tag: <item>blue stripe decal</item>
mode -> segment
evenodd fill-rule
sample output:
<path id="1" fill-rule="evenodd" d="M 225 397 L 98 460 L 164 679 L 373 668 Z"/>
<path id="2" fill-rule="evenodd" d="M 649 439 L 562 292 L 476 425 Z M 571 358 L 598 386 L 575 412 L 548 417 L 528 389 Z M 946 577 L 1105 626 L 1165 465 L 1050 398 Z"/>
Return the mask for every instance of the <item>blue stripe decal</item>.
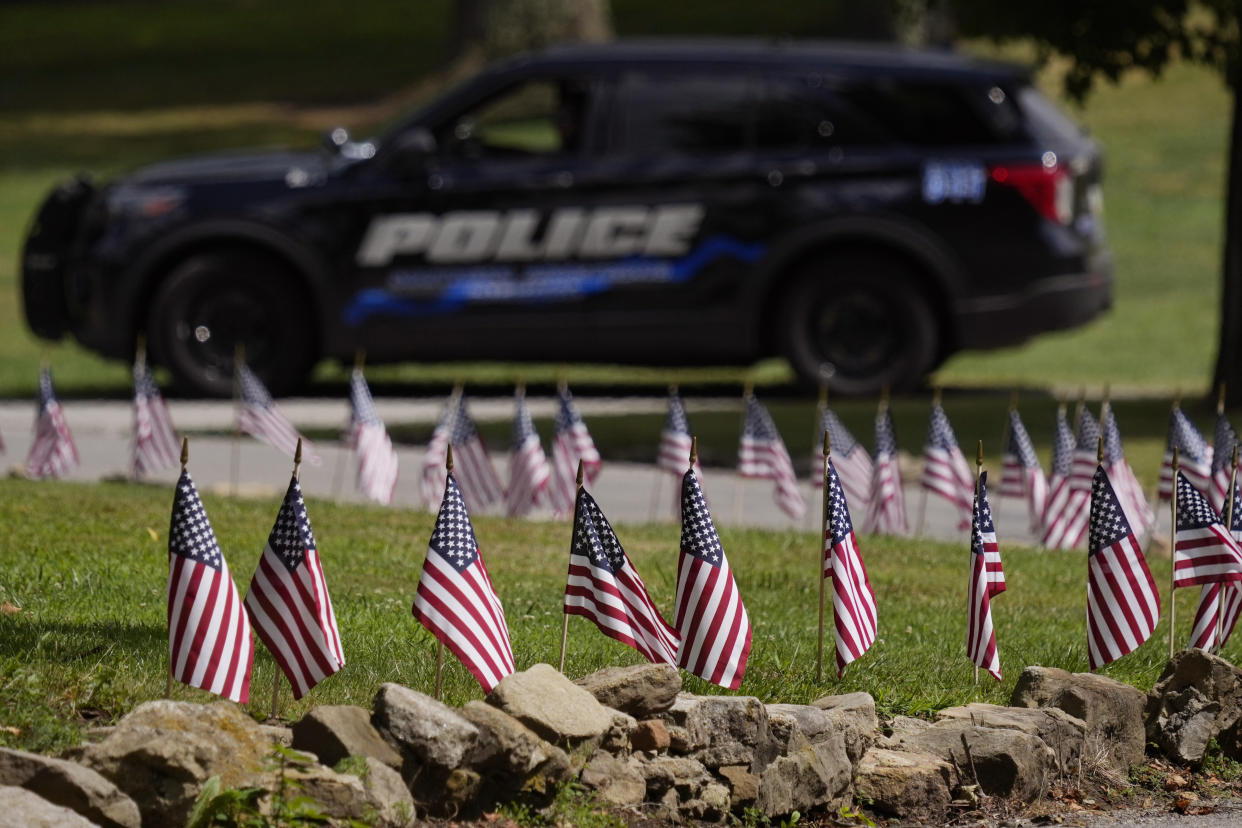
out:
<path id="1" fill-rule="evenodd" d="M 686 282 L 717 259 L 730 258 L 753 264 L 762 258 L 766 248 L 760 243 L 746 243 L 727 236 L 718 235 L 706 239 L 680 259 L 661 259 L 639 256 L 603 263 L 548 264 L 528 266 L 518 279 L 516 269 L 508 266 L 464 267 L 458 272 L 439 270 L 393 272 L 389 284 L 407 282 L 415 286 L 431 280 L 451 279 L 439 295 L 431 299 L 415 299 L 386 288 L 374 288 L 359 292 L 344 310 L 343 318 L 346 325 L 356 327 L 374 316 L 413 317 L 453 313 L 470 304 L 507 302 L 531 304 L 580 299 L 629 285 L 677 284 Z"/>

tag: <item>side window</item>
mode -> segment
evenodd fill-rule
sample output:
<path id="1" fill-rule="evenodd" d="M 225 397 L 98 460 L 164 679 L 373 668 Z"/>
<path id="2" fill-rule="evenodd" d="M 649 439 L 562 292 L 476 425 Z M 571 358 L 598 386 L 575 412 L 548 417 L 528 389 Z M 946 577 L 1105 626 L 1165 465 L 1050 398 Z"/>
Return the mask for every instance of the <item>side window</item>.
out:
<path id="1" fill-rule="evenodd" d="M 756 144 L 763 149 L 810 149 L 852 145 L 878 145 L 891 141 L 883 129 L 825 88 L 823 79 L 818 76 L 792 77 L 786 75 L 766 78 L 763 97 L 756 106 L 757 123 Z"/>
<path id="2" fill-rule="evenodd" d="M 874 80 L 843 82 L 837 91 L 840 96 L 903 141 L 920 146 L 932 146 L 995 144 L 1003 139 L 1001 124 L 989 108 L 997 105 L 988 98 L 989 89 L 954 84 L 901 79 L 883 78 Z"/>
<path id="3" fill-rule="evenodd" d="M 609 150 L 630 153 L 679 151 L 684 152 L 728 152 L 744 150 L 753 145 L 755 122 L 754 104 L 756 82 L 747 76 L 731 73 L 693 75 L 631 72 L 622 76 L 616 92 L 613 123 L 609 140 Z"/>
<path id="4" fill-rule="evenodd" d="M 441 144 L 457 154 L 472 157 L 514 157 L 578 153 L 582 148 L 589 94 L 586 82 L 568 78 L 539 78 L 525 81 L 504 90 L 455 118 L 443 132 Z"/>

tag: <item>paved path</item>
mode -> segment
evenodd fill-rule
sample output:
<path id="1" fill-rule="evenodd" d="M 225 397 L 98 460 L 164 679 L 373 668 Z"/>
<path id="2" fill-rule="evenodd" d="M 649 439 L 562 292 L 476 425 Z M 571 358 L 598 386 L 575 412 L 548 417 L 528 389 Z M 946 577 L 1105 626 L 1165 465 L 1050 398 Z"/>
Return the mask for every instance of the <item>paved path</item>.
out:
<path id="1" fill-rule="evenodd" d="M 67 479 L 85 481 L 124 477 L 128 468 L 132 410 L 129 401 L 66 401 L 63 408 L 83 462 Z M 610 518 L 618 524 L 673 520 L 675 478 L 651 465 L 607 461 L 592 490 Z M 809 513 L 799 522 L 788 517 L 774 503 L 769 481 L 742 479 L 730 469 L 707 468 L 703 485 L 718 524 L 812 530 L 820 512 L 818 491 L 803 485 Z M 287 484 L 291 461 L 273 448 L 246 436 L 237 443 L 239 495 L 279 497 Z M 348 501 L 362 500 L 353 489 L 353 459 L 336 444 L 318 442 L 314 447 L 322 462 L 303 466 L 302 485 L 310 496 Z M 230 437 L 204 435 L 191 439 L 191 471 L 200 489 L 221 493 L 230 492 L 234 444 Z M 30 402 L 0 402 L 0 433 L 6 444 L 6 453 L 0 456 L 0 468 L 20 466 L 29 447 L 34 410 Z M 229 432 L 233 427 L 232 403 L 225 401 L 173 401 L 169 405 L 177 428 L 200 432 Z M 281 402 L 281 408 L 299 428 L 340 428 L 348 419 L 346 402 L 294 398 Z M 425 451 L 422 446 L 397 446 L 401 471 L 394 501 L 395 507 L 420 508 L 418 482 Z M 437 419 L 444 400 L 438 399 L 377 400 L 377 409 L 386 422 L 429 423 Z M 665 398 L 578 399 L 578 406 L 589 426 L 591 415 L 665 412 Z M 1024 505 L 1018 500 L 993 501 L 1002 543 L 1031 543 Z M 940 539 L 967 541 L 951 510 L 936 498 L 929 498 L 924 535 Z M 512 415 L 511 399 L 471 399 L 471 413 L 479 421 L 508 420 Z M 712 409 L 737 409 L 736 398 L 688 401 L 690 413 Z M 917 521 L 922 491 L 907 484 L 906 501 L 911 527 Z M 552 416 L 555 411 L 553 398 L 529 398 L 533 416 Z M 493 454 L 501 480 L 507 480 L 507 452 Z M 172 483 L 177 478 L 175 468 L 152 475 L 151 480 Z M 653 462 L 658 435 L 652 434 Z"/>

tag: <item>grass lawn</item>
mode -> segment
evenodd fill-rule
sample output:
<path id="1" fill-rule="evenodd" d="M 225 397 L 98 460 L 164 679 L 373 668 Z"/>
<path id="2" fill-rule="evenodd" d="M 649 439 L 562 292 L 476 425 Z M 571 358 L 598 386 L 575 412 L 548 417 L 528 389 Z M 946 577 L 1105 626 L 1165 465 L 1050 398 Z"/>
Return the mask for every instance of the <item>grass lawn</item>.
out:
<path id="1" fill-rule="evenodd" d="M 116 484 L 92 486 L 0 480 L 0 525 L 7 527 L 0 553 L 0 599 L 21 609 L 0 615 L 0 745 L 50 751 L 76 741 L 83 726 L 112 720 L 138 704 L 163 695 L 167 647 L 165 624 L 166 536 L 172 493 L 167 488 Z M 770 701 L 807 702 L 825 694 L 864 690 L 874 695 L 882 713 L 921 713 L 972 700 L 1006 703 L 1021 668 L 1032 663 L 1085 671 L 1085 561 L 1083 553 L 1051 553 L 1002 545 L 1010 589 L 992 605 L 1005 681 L 973 684 L 964 646 L 967 551 L 962 545 L 872 537 L 859 539 L 879 605 L 880 641 L 841 681 L 829 666 L 823 681 L 815 680 L 817 544 L 813 533 L 734 530 L 721 535 L 755 631 L 751 659 L 740 693 Z M 348 665 L 297 704 L 285 689 L 281 716 L 294 720 L 314 703 L 368 704 L 380 682 L 393 681 L 430 693 L 434 668 L 434 640 L 413 621 L 410 608 L 433 518 L 426 513 L 313 502 L 308 505 L 333 595 Z M 489 518 L 475 521 L 476 532 L 509 623 L 519 669 L 558 658 L 568 523 L 533 523 Z M 266 502 L 207 496 L 204 502 L 243 594 L 278 509 L 277 499 Z M 618 533 L 660 607 L 670 608 L 675 590 L 678 532 L 675 526 L 621 526 Z M 571 618 L 567 672 L 573 678 L 608 665 L 638 663 L 638 654 L 602 636 L 584 619 Z M 1148 644 L 1103 671 L 1145 689 L 1155 681 L 1167 658 L 1167 593 L 1164 619 Z M 274 664 L 259 644 L 249 711 L 262 718 L 269 707 Z M 471 676 L 455 661 L 446 668 L 445 699 L 456 705 L 482 694 Z M 1187 638 L 1194 596 L 1179 596 L 1178 641 Z M 1156 581 L 1167 589 L 1168 559 L 1150 562 Z M 207 700 L 209 694 L 177 686 L 174 699 Z M 721 693 L 698 679 L 686 678 L 687 690 Z M 1230 661 L 1240 656 L 1236 639 L 1224 649 Z M 826 657 L 831 665 L 831 615 Z"/>

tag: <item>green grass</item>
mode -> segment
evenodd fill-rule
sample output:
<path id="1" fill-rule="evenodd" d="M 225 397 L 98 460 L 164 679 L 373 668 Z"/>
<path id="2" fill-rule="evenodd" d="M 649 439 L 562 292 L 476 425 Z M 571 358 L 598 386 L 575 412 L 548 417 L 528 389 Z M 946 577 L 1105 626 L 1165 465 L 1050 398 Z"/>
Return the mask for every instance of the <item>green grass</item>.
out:
<path id="1" fill-rule="evenodd" d="M 1051 553 L 1003 545 L 1009 589 L 993 603 L 1005 681 L 974 684 L 963 645 L 967 550 L 963 545 L 869 537 L 860 540 L 877 597 L 881 637 L 871 652 L 837 681 L 830 665 L 823 680 L 815 679 L 817 545 L 813 532 L 724 530 L 721 535 L 754 628 L 753 651 L 740 693 L 770 701 L 807 702 L 825 694 L 867 690 L 885 714 L 920 714 L 972 700 L 1006 703 L 1021 668 L 1032 663 L 1085 671 L 1085 561 L 1082 553 Z M 166 670 L 165 593 L 167 528 L 171 494 L 166 488 L 108 483 L 96 486 L 0 480 L 0 525 L 7 527 L 0 567 L 0 600 L 22 608 L 18 614 L 0 614 L 0 744 L 36 750 L 55 750 L 76 741 L 84 724 L 111 721 L 141 702 L 163 696 Z M 394 681 L 430 693 L 435 661 L 433 639 L 411 618 L 410 609 L 432 521 L 430 514 L 311 501 L 309 509 L 332 591 L 348 665 L 296 704 L 285 688 L 281 716 L 294 720 L 315 703 L 369 704 L 380 682 Z M 476 532 L 507 616 L 519 668 L 557 660 L 562 618 L 560 607 L 567 556 L 567 525 L 486 518 L 475 521 Z M 240 587 L 245 590 L 279 503 L 208 496 L 205 504 Z M 618 533 L 660 607 L 670 608 L 675 590 L 678 532 L 675 526 L 621 526 Z M 574 678 L 608 665 L 639 663 L 638 654 L 600 635 L 586 620 L 571 617 L 566 672 Z M 1166 663 L 1166 616 L 1147 645 L 1104 670 L 1106 674 L 1147 689 Z M 249 710 L 261 718 L 268 710 L 274 663 L 258 644 Z M 450 658 L 445 674 L 445 699 L 456 705 L 482 694 L 471 676 Z M 1183 594 L 1179 602 L 1179 642 L 1187 636 L 1194 599 Z M 1157 582 L 1167 587 L 1169 561 L 1157 558 L 1150 563 Z M 173 698 L 206 701 L 209 694 L 178 686 Z M 687 676 L 686 689 L 702 693 L 724 692 Z M 1242 654 L 1235 639 L 1224 650 L 1230 661 Z M 831 666 L 831 623 L 825 654 Z"/>

